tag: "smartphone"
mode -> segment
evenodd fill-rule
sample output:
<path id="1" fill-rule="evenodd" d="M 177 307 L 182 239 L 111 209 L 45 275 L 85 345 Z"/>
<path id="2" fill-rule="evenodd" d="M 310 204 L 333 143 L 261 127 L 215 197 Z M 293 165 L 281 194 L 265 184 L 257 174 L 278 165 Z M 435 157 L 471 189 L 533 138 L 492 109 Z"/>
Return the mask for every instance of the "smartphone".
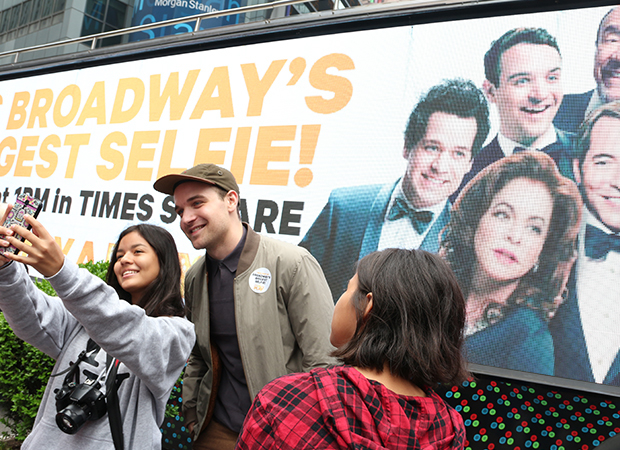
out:
<path id="1" fill-rule="evenodd" d="M 24 193 L 19 195 L 12 209 L 9 213 L 3 225 L 4 227 L 9 228 L 11 225 L 16 224 L 24 227 L 30 230 L 31 226 L 25 222 L 25 215 L 30 215 L 36 218 L 41 210 L 42 208 L 42 201 L 28 194 Z M 0 247 L 0 254 L 7 253 L 19 253 L 18 249 L 11 245 L 8 247 Z M 26 239 L 16 234 L 13 237 L 22 241 Z"/>

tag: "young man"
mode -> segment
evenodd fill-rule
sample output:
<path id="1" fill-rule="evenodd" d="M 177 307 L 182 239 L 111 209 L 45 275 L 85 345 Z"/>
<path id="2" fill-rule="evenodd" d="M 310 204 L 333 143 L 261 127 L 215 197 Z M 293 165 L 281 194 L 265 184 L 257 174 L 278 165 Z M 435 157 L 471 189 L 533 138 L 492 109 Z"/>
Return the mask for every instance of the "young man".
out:
<path id="1" fill-rule="evenodd" d="M 620 386 L 620 332 L 617 327 L 620 314 L 620 235 L 620 133 L 620 102 L 613 102 L 602 106 L 593 112 L 584 123 L 584 128 L 577 147 L 577 157 L 574 161 L 575 177 L 580 186 L 585 206 L 579 238 L 578 256 L 568 283 L 568 297 L 559 309 L 549 325 L 554 338 L 556 376 Z"/>
<path id="2" fill-rule="evenodd" d="M 405 134 L 403 156 L 407 161 L 407 168 L 403 177 L 392 183 L 341 188 L 333 191 L 326 205 L 300 244 L 315 256 L 323 268 L 334 298 L 338 298 L 354 273 L 356 262 L 373 251 L 391 247 L 412 249 L 419 248 L 436 253 L 439 248 L 439 234 L 448 221 L 451 203 L 447 199 L 459 186 L 464 176 L 471 167 L 472 159 L 480 149 L 489 131 L 488 108 L 483 93 L 470 81 L 452 80 L 431 88 L 415 107 L 410 117 Z"/>
<path id="3" fill-rule="evenodd" d="M 607 12 L 601 21 L 597 33 L 594 67 L 594 76 L 597 88 L 581 94 L 570 94 L 565 96 L 554 122 L 557 128 L 571 132 L 577 132 L 584 118 L 592 111 L 603 104 L 613 101 L 620 100 L 620 8 L 614 8 Z"/>
<path id="4" fill-rule="evenodd" d="M 227 170 L 212 164 L 200 164 L 179 174 L 167 175 L 157 180 L 154 185 L 155 190 L 174 196 L 176 212 L 181 219 L 181 228 L 196 249 L 205 249 L 205 254 L 187 272 L 185 280 L 185 295 L 190 319 L 195 325 L 197 340 L 184 375 L 183 398 L 183 415 L 194 440 L 193 450 L 234 448 L 242 423 L 254 397 L 265 384 L 279 376 L 334 363 L 329 356 L 332 349 L 329 340 L 333 303 L 324 275 L 316 260 L 304 249 L 257 234 L 245 223 L 241 222 L 238 209 L 239 188 L 232 174 Z"/>
<path id="5" fill-rule="evenodd" d="M 500 129 L 498 135 L 475 157 L 472 168 L 463 181 L 463 186 L 485 167 L 502 158 L 524 150 L 540 150 L 550 155 L 565 176 L 572 177 L 572 170 L 569 154 L 575 136 L 555 129 L 552 122 L 562 101 L 563 95 L 561 80 L 561 56 L 556 40 L 546 30 L 538 28 L 518 28 L 507 32 L 494 42 L 485 55 L 484 60 L 486 78 L 483 87 L 489 101 L 496 105 L 500 120 Z"/>

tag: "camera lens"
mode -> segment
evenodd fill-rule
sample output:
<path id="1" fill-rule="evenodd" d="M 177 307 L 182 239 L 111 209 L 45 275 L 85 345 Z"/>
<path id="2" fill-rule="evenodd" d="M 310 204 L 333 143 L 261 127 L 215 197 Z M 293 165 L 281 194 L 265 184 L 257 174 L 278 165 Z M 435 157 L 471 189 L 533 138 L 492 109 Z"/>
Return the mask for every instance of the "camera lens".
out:
<path id="1" fill-rule="evenodd" d="M 68 434 L 75 434 L 84 424 L 88 420 L 88 415 L 79 405 L 73 404 L 69 404 L 67 407 L 56 414 L 56 422 L 59 428 L 64 432 Z"/>
<path id="2" fill-rule="evenodd" d="M 75 426 L 66 416 L 62 415 L 63 416 L 59 416 L 59 418 L 62 422 L 62 427 L 61 427 L 65 432 L 72 431 L 74 430 Z"/>

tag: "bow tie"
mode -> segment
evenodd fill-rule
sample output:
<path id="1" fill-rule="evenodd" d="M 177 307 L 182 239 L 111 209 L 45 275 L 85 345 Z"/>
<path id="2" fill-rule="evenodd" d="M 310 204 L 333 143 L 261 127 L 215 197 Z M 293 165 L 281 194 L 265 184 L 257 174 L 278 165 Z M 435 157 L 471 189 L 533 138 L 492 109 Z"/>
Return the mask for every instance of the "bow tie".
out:
<path id="1" fill-rule="evenodd" d="M 396 198 L 396 199 L 388 214 L 388 220 L 393 221 L 407 216 L 411 221 L 414 228 L 418 234 L 422 234 L 425 232 L 433 218 L 433 213 L 429 211 L 417 211 L 410 209 L 405 200 L 401 198 Z"/>
<path id="2" fill-rule="evenodd" d="M 556 146 L 557 142 L 545 147 L 539 150 L 545 153 L 551 157 L 557 165 L 559 165 L 562 157 L 562 147 L 557 145 Z M 530 149 L 518 146 L 513 149 L 513 154 L 518 154 L 530 150 Z"/>
<path id="3" fill-rule="evenodd" d="M 620 236 L 606 233 L 598 228 L 590 225 L 586 225 L 585 242 L 585 253 L 587 257 L 599 260 L 605 258 L 610 251 L 620 252 Z"/>

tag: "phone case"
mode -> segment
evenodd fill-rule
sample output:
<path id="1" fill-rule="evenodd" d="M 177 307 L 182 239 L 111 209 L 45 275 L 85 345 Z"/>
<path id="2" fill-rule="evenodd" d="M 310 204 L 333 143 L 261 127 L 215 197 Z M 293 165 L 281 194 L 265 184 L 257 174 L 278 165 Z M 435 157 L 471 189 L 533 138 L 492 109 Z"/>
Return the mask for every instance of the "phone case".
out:
<path id="1" fill-rule="evenodd" d="M 30 215 L 36 218 L 38 215 L 42 207 L 42 201 L 28 194 L 24 193 L 18 196 L 14 206 L 8 215 L 3 225 L 3 226 L 7 228 L 14 224 L 16 224 L 29 229 L 32 227 L 24 221 L 24 215 Z M 11 245 L 8 247 L 0 247 L 0 254 L 6 253 L 8 252 L 17 254 L 19 250 Z M 22 241 L 26 239 L 16 234 L 14 237 Z"/>

